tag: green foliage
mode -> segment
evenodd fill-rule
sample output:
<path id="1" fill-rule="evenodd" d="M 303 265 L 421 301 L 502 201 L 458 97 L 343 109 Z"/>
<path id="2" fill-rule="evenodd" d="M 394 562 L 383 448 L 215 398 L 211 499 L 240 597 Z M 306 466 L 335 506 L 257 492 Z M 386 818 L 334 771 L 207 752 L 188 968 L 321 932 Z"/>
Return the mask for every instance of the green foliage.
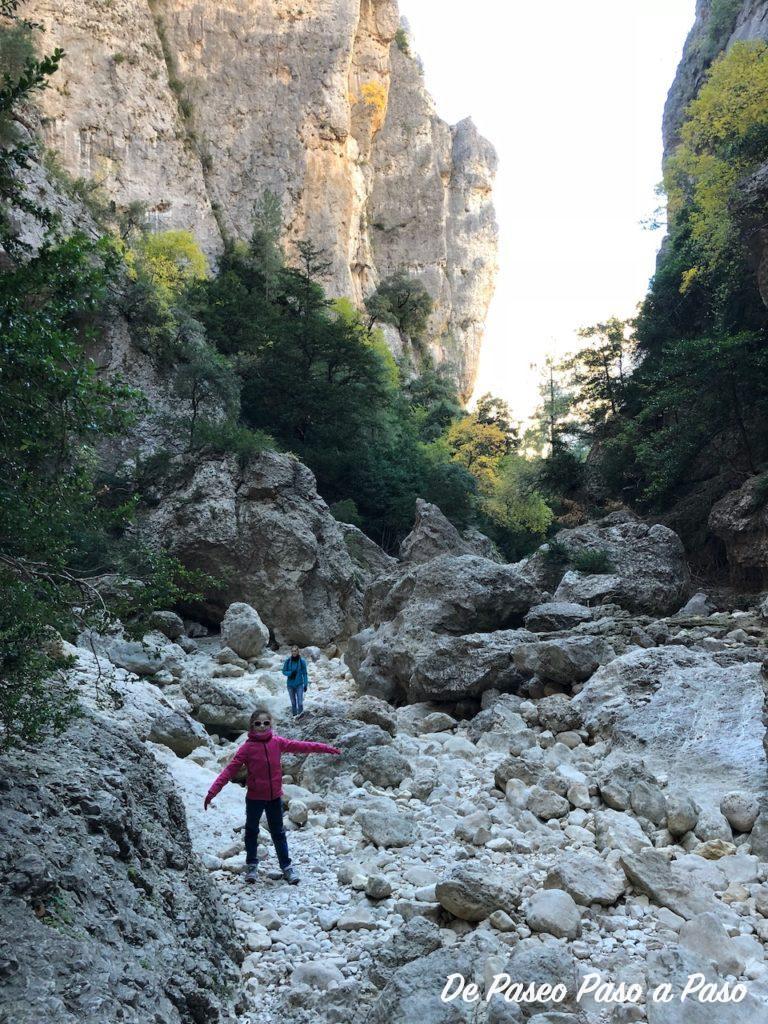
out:
<path id="1" fill-rule="evenodd" d="M 0 672 L 4 684 L 0 691 L 0 745 L 36 740 L 63 727 L 76 711 L 75 697 L 56 674 L 68 664 L 55 635 L 71 639 L 88 624 L 104 625 L 108 615 L 119 615 L 129 627 L 140 631 L 153 607 L 168 607 L 195 588 L 211 585 L 205 576 L 187 572 L 172 559 L 148 553 L 122 537 L 135 503 L 121 488 L 111 488 L 99 474 L 95 445 L 106 436 L 124 432 L 140 406 L 140 395 L 118 380 L 106 381 L 98 376 L 86 349 L 101 333 L 106 305 L 119 277 L 119 259 L 110 241 L 94 243 L 79 235 L 44 246 L 35 256 L 0 275 L 0 392 L 0 576 Z M 109 596 L 101 593 L 98 577 L 107 572 L 126 572 L 140 581 L 133 591 Z"/>
<path id="2" fill-rule="evenodd" d="M 49 79 L 57 70 L 64 55 L 60 48 L 41 58 L 36 58 L 32 36 L 34 25 L 15 14 L 19 6 L 18 0 L 3 0 L 0 10 L 0 67 L 2 74 L 0 81 L 0 245 L 13 259 L 26 255 L 27 247 L 16 238 L 11 213 L 15 209 L 37 219 L 46 231 L 53 226 L 54 216 L 28 193 L 18 172 L 28 167 L 34 144 L 24 141 L 17 129 L 14 119 L 15 108 L 37 91 L 46 87 Z"/>
<path id="3" fill-rule="evenodd" d="M 768 146 L 768 46 L 763 42 L 738 42 L 715 60 L 699 93 L 689 106 L 680 133 L 681 141 L 664 168 L 670 218 L 672 222 L 685 209 L 692 240 L 699 245 L 699 262 L 688 267 L 680 283 L 683 293 L 702 274 L 716 267 L 726 256 L 733 244 L 735 228 L 730 207 L 737 183 L 760 162 Z"/>
<path id="4" fill-rule="evenodd" d="M 614 318 L 579 331 L 579 337 L 591 344 L 577 352 L 564 362 L 563 367 L 569 378 L 569 385 L 574 395 L 573 408 L 594 428 L 604 423 L 609 417 L 617 415 L 624 401 L 629 367 L 633 344 L 630 339 L 631 323 Z"/>
<path id="5" fill-rule="evenodd" d="M 405 29 L 401 26 L 399 26 L 395 34 L 395 42 L 399 50 L 407 56 L 411 55 L 408 35 Z"/>
<path id="6" fill-rule="evenodd" d="M 604 574 L 609 573 L 612 569 L 612 564 L 607 551 L 600 549 L 585 549 L 570 554 L 570 563 L 575 570 L 584 574 Z"/>
<path id="7" fill-rule="evenodd" d="M 540 537 L 545 536 L 553 520 L 553 512 L 537 488 L 537 477 L 535 465 L 521 456 L 512 454 L 506 457 L 499 470 L 498 480 L 491 493 L 483 503 L 483 510 L 490 520 L 507 531 L 517 534 L 523 533 Z"/>
<path id="8" fill-rule="evenodd" d="M 187 348 L 184 361 L 176 370 L 173 381 L 173 389 L 184 411 L 177 418 L 179 423 L 185 425 L 188 433 L 188 444 L 191 449 L 199 444 L 198 429 L 204 417 L 214 417 L 220 409 L 226 422 L 232 422 L 239 412 L 240 382 L 228 359 L 203 340 L 199 340 Z"/>
<path id="9" fill-rule="evenodd" d="M 348 498 L 337 502 L 330 506 L 330 512 L 337 521 L 353 525 L 359 528 L 363 527 L 363 521 L 356 504 L 352 499 Z"/>
<path id="10" fill-rule="evenodd" d="M 552 565 L 559 566 L 563 566 L 568 564 L 570 557 L 569 551 L 563 543 L 554 538 L 548 541 L 543 551 L 543 556 L 546 562 Z"/>
<path id="11" fill-rule="evenodd" d="M 273 438 L 263 431 L 250 429 L 234 419 L 226 418 L 211 420 L 203 418 L 197 421 L 191 441 L 191 448 L 198 450 L 204 449 L 219 454 L 234 454 L 242 466 L 246 465 L 250 459 L 265 451 L 274 450 L 276 446 Z"/>
<path id="12" fill-rule="evenodd" d="M 497 421 L 481 421 L 477 413 L 459 418 L 453 422 L 446 433 L 446 440 L 452 458 L 461 465 L 477 479 L 480 490 L 487 494 L 496 486 L 502 461 L 509 451 L 510 439 Z"/>
<path id="13" fill-rule="evenodd" d="M 433 301 L 422 283 L 401 271 L 382 281 L 375 291 L 364 301 L 371 319 L 371 324 L 376 321 L 392 325 L 416 342 L 422 337 L 433 308 Z"/>
<path id="14" fill-rule="evenodd" d="M 279 246 L 279 208 L 272 202 L 261 203 L 251 243 L 229 246 L 221 259 L 218 274 L 192 289 L 191 308 L 222 355 L 232 358 L 242 381 L 241 421 L 253 430 L 267 431 L 314 469 L 322 495 L 331 503 L 354 501 L 359 519 L 372 536 L 387 544 L 395 544 L 411 525 L 416 496 L 455 495 L 456 489 L 466 488 L 465 497 L 457 502 L 461 516 L 474 482 L 448 465 L 451 457 L 443 451 L 441 461 L 427 446 L 439 431 L 424 424 L 434 414 L 438 421 L 444 414 L 430 407 L 429 387 L 403 391 L 397 367 L 379 332 L 371 329 L 345 299 L 329 302 L 317 281 L 330 267 L 321 250 L 300 242 L 295 265 L 287 265 Z M 432 382 L 441 402 L 452 389 L 436 376 Z"/>
<path id="15" fill-rule="evenodd" d="M 461 417 L 463 411 L 455 379 L 445 364 L 435 367 L 430 357 L 425 357 L 422 361 L 419 375 L 406 382 L 403 391 L 415 420 L 420 440 L 427 442 L 435 441 L 444 434 L 453 421 Z"/>
<path id="16" fill-rule="evenodd" d="M 34 742 L 43 739 L 50 731 L 60 732 L 78 711 L 73 691 L 63 687 L 56 674 L 70 664 L 70 659 L 56 653 L 56 648 L 44 643 L 52 628 L 66 629 L 68 621 L 60 590 L 47 581 L 24 581 L 4 565 L 0 554 L 0 671 L 3 683 L 0 689 L 0 749 L 7 748 L 21 739 Z"/>
<path id="17" fill-rule="evenodd" d="M 710 59 L 726 44 L 733 31 L 737 17 L 743 5 L 743 0 L 711 0 L 710 13 L 704 45 L 705 56 Z"/>
<path id="18" fill-rule="evenodd" d="M 738 470 L 754 474 L 768 457 L 768 325 L 752 262 L 742 239 L 744 224 L 736 220 L 745 179 L 768 159 L 768 47 L 764 42 L 736 43 L 714 61 L 680 128 L 680 143 L 664 168 L 671 226 L 648 294 L 636 318 L 634 338 L 619 321 L 609 321 L 581 333 L 593 343 L 566 364 L 577 424 L 562 423 L 560 464 L 552 474 L 555 449 L 545 462 L 548 479 L 541 478 L 544 492 L 573 493 L 569 462 L 579 451 L 578 441 L 594 444 L 591 468 L 600 474 L 609 493 L 647 508 L 664 509 L 683 495 L 693 479 L 700 479 L 725 457 Z M 736 11 L 735 4 L 713 4 L 711 25 L 729 36 Z"/>
<path id="19" fill-rule="evenodd" d="M 207 276 L 208 270 L 206 258 L 192 234 L 183 230 L 170 230 L 162 232 L 144 234 L 127 254 L 128 266 L 136 265 L 136 273 L 144 273 L 161 296 L 169 302 L 177 300 L 191 284 L 202 280 Z"/>

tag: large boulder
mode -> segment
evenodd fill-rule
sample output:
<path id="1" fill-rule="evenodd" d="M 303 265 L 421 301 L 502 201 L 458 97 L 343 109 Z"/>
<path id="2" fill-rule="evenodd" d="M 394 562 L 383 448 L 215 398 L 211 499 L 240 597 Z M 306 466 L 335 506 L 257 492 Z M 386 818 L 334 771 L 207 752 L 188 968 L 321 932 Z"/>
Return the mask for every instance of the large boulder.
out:
<path id="1" fill-rule="evenodd" d="M 256 704 L 256 700 L 247 690 L 232 683 L 211 678 L 206 675 L 189 674 L 183 679 L 182 688 L 184 695 L 191 707 L 193 716 L 210 729 L 234 733 L 242 733 L 248 729 L 250 716 Z"/>
<path id="2" fill-rule="evenodd" d="M 437 556 L 446 554 L 457 555 L 475 553 L 472 545 L 460 535 L 458 531 L 437 506 L 417 498 L 415 523 L 412 530 L 402 542 L 400 548 L 400 557 L 404 562 L 417 563 L 425 562 Z"/>
<path id="3" fill-rule="evenodd" d="M 614 748 L 605 763 L 607 767 L 634 754 L 653 774 L 665 774 L 677 786 L 686 787 L 697 802 L 718 808 L 722 797 L 734 790 L 745 790 L 758 796 L 766 791 L 766 756 L 763 744 L 765 729 L 762 721 L 764 692 L 760 664 L 720 664 L 715 655 L 674 646 L 633 651 L 600 668 L 572 701 L 591 734 L 608 741 Z"/>
<path id="4" fill-rule="evenodd" d="M 398 625 L 416 625 L 439 632 L 457 635 L 471 632 L 498 630 L 520 625 L 526 613 L 539 600 L 539 592 L 518 566 L 497 563 L 475 555 L 443 555 L 382 577 L 365 593 L 365 624 L 375 625 L 396 619 Z"/>
<path id="5" fill-rule="evenodd" d="M 338 525 L 348 552 L 355 568 L 358 581 L 363 589 L 371 583 L 378 576 L 395 570 L 397 566 L 397 560 L 388 554 L 357 527 L 352 524 L 339 522 Z"/>
<path id="6" fill-rule="evenodd" d="M 192 849 L 184 805 L 168 773 L 128 728 L 88 709 L 63 735 L 45 737 L 32 748 L 6 752 L 0 761 L 4 784 L 0 793 L 0 958 L 3 968 L 2 1020 L 19 1024 L 72 1021 L 157 1020 L 175 1024 L 196 1020 L 219 1024 L 232 1019 L 231 993 L 238 982 L 237 962 L 243 954 L 228 910 Z"/>
<path id="7" fill-rule="evenodd" d="M 427 700 L 450 701 L 479 696 L 485 689 L 514 690 L 523 678 L 511 659 L 516 646 L 535 639 L 532 633 L 511 627 L 518 625 L 531 605 L 537 603 L 540 594 L 517 566 L 499 564 L 474 555 L 440 556 L 378 579 L 365 594 L 365 615 L 369 625 L 349 640 L 345 658 L 363 692 L 388 700 L 404 698 L 410 702 Z"/>
<path id="8" fill-rule="evenodd" d="M 748 982 L 746 996 L 739 1001 L 705 1001 L 706 993 L 721 989 L 724 979 L 710 959 L 681 945 L 673 944 L 659 950 L 650 951 L 646 963 L 646 992 L 652 992 L 661 986 L 666 986 L 670 997 L 669 1002 L 652 1000 L 648 1002 L 647 1024 L 764 1024 L 766 1013 L 764 998 L 750 991 Z M 685 1001 L 681 999 L 684 989 L 692 984 L 700 986 L 693 994 L 689 988 Z"/>
<path id="9" fill-rule="evenodd" d="M 682 543 L 675 532 L 659 524 L 649 525 L 627 512 L 616 512 L 594 523 L 559 532 L 554 540 L 568 553 L 569 560 L 592 553 L 605 553 L 606 571 L 602 573 L 569 572 L 554 594 L 554 601 L 586 604 L 609 601 L 638 613 L 671 614 L 682 605 L 688 594 L 690 577 Z M 541 583 L 545 579 L 551 580 L 554 560 L 549 546 L 545 546 L 521 564 L 531 579 Z M 566 561 L 560 568 L 561 580 L 569 566 Z"/>
<path id="10" fill-rule="evenodd" d="M 185 657 L 185 652 L 180 646 L 169 641 L 167 637 L 158 631 L 147 633 L 141 640 L 116 639 L 95 645 L 104 650 L 112 664 L 140 676 L 153 676 L 160 672 L 169 671 L 174 675 L 180 675 Z"/>
<path id="11" fill-rule="evenodd" d="M 620 859 L 621 865 L 629 881 L 637 891 L 649 897 L 654 903 L 667 908 L 682 918 L 688 920 L 700 914 L 715 910 L 717 906 L 711 896 L 704 893 L 693 874 L 671 865 L 660 851 L 653 849 L 646 849 L 637 854 L 623 853 Z"/>
<path id="12" fill-rule="evenodd" d="M 713 505 L 709 516 L 708 529 L 724 543 L 732 579 L 735 583 L 763 586 L 768 582 L 768 505 L 765 500 L 765 477 L 761 475 L 748 479 L 742 487 L 727 494 Z"/>
<path id="13" fill-rule="evenodd" d="M 534 606 L 526 615 L 525 622 L 525 627 L 534 632 L 545 632 L 567 630 L 591 620 L 594 616 L 592 609 L 584 605 L 567 602 L 557 602 L 553 601 Z"/>
<path id="14" fill-rule="evenodd" d="M 610 661 L 616 656 L 613 649 L 602 637 L 586 636 L 578 636 L 553 639 L 520 646 L 515 653 L 515 662 L 521 673 L 529 675 L 536 674 L 541 678 L 556 683 L 569 685 L 588 679 L 600 665 Z"/>
<path id="15" fill-rule="evenodd" d="M 477 1018 L 477 1005 L 459 998 L 450 1002 L 441 1000 L 441 993 L 450 974 L 462 974 L 468 981 L 473 980 L 478 958 L 477 954 L 472 955 L 462 944 L 451 948 L 440 948 L 407 962 L 396 970 L 365 1017 L 365 1024 L 390 1024 L 394 1021 L 424 1024 L 469 1024 Z"/>
<path id="16" fill-rule="evenodd" d="M 626 882 L 621 872 L 608 863 L 592 853 L 577 851 L 565 851 L 560 855 L 556 864 L 549 872 L 544 881 L 544 889 L 560 889 L 566 892 L 580 905 L 587 906 L 593 903 L 610 906 L 616 903 L 623 894 Z"/>
<path id="17" fill-rule="evenodd" d="M 244 468 L 235 457 L 180 457 L 172 461 L 170 469 L 156 485 L 152 507 L 143 515 L 142 532 L 151 543 L 177 557 L 188 567 L 205 571 L 221 581 L 217 590 L 207 596 L 207 614 L 220 618 L 232 602 L 245 602 L 257 608 L 279 643 L 325 644 L 354 632 L 359 619 L 361 598 L 355 566 L 349 555 L 340 526 L 318 494 L 313 473 L 292 456 L 267 451 L 252 457 Z"/>
<path id="18" fill-rule="evenodd" d="M 233 651 L 242 658 L 246 659 L 259 656 L 269 641 L 269 631 L 262 621 L 257 611 L 246 603 L 237 602 L 230 605 L 221 624 L 221 641 L 223 645 Z"/>
<path id="19" fill-rule="evenodd" d="M 362 691 L 385 700 L 405 699 L 409 702 L 433 701 L 450 703 L 466 698 L 479 697 L 486 689 L 513 692 L 525 678 L 515 664 L 514 655 L 518 647 L 534 639 L 533 635 L 524 630 L 503 630 L 455 636 L 438 635 L 428 630 L 413 628 L 398 629 L 390 622 L 376 628 L 371 627 L 349 640 L 345 659 Z"/>
<path id="20" fill-rule="evenodd" d="M 79 702 L 95 711 L 106 708 L 116 711 L 122 726 L 126 727 L 141 740 L 147 740 L 167 747 L 180 757 L 184 757 L 195 749 L 209 743 L 208 735 L 202 724 L 192 718 L 186 710 L 173 704 L 159 687 L 118 667 L 92 651 L 63 642 L 59 653 L 76 659 L 67 673 L 67 684 L 76 689 Z"/>

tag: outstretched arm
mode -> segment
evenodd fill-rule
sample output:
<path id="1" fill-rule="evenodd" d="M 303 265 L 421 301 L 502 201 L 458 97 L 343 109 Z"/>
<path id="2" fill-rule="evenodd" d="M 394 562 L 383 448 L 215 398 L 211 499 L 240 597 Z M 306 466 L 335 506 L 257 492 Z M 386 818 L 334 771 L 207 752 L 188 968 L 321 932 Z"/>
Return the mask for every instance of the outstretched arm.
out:
<path id="1" fill-rule="evenodd" d="M 204 803 L 205 810 L 213 799 L 227 783 L 231 781 L 237 773 L 245 764 L 245 760 L 244 745 L 239 748 L 231 762 L 225 767 L 212 784 L 206 796 Z"/>
<path id="2" fill-rule="evenodd" d="M 338 755 L 342 753 L 339 749 L 323 743 L 309 741 L 291 740 L 280 736 L 280 742 L 281 752 L 294 753 L 324 753 Z"/>

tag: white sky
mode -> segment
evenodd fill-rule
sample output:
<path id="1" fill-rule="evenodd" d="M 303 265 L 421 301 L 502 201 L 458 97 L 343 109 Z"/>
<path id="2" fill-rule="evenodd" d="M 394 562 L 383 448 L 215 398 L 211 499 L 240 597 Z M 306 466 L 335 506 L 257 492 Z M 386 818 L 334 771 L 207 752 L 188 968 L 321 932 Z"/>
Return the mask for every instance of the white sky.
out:
<path id="1" fill-rule="evenodd" d="M 639 224 L 659 205 L 653 189 L 661 178 L 661 125 L 663 104 L 694 17 L 695 0 L 513 0 L 400 0 L 400 9 L 411 27 L 413 47 L 423 60 L 427 83 L 440 115 L 452 124 L 470 114 L 481 132 L 494 144 L 500 159 L 494 198 L 500 230 L 499 274 L 481 357 L 476 394 L 489 390 L 507 400 L 518 418 L 529 416 L 537 402 L 537 373 L 530 364 L 575 348 L 575 330 L 615 315 L 630 316 L 646 290 L 663 232 L 644 230 Z"/>

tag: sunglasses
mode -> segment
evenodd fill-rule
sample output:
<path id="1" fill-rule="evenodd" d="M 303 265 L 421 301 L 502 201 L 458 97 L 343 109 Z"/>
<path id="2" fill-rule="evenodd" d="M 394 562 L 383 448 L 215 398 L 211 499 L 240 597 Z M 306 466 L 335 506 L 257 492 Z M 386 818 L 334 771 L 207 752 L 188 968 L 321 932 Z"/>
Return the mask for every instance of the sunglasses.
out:
<path id="1" fill-rule="evenodd" d="M 253 725 L 262 726 L 267 726 L 267 727 L 271 724 L 270 720 L 257 719 L 259 720 L 254 720 Z"/>

